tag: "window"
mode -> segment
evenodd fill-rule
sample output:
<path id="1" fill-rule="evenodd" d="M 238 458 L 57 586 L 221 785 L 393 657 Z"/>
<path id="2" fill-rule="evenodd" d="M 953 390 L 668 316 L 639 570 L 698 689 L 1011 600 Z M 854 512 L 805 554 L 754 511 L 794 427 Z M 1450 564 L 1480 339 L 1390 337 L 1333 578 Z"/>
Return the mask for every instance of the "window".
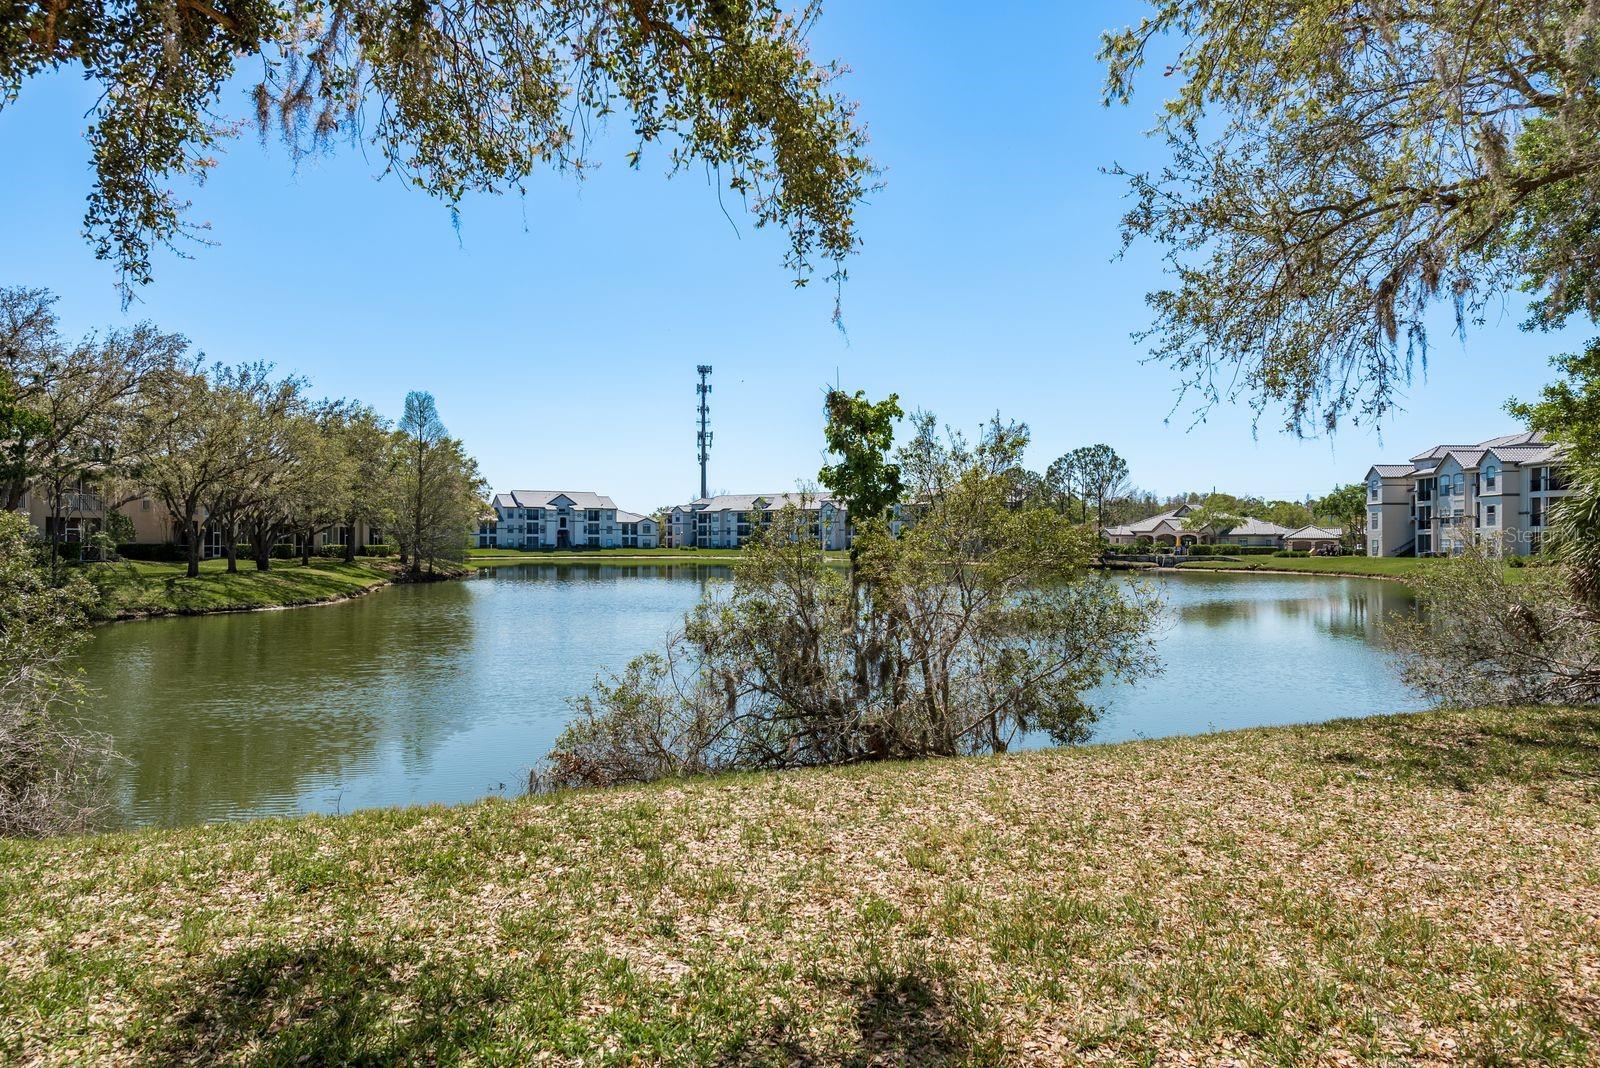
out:
<path id="1" fill-rule="evenodd" d="M 1370 480 L 1368 488 L 1369 490 L 1369 500 L 1375 501 L 1379 499 L 1381 490 L 1381 479 L 1375 476 Z"/>
<path id="2" fill-rule="evenodd" d="M 1497 491 L 1498 468 L 1489 467 L 1483 471 L 1484 488 L 1486 492 L 1493 493 Z"/>
<path id="3" fill-rule="evenodd" d="M 1497 522 L 1497 507 L 1494 505 L 1486 505 L 1486 511 L 1485 518 L 1487 526 L 1495 526 Z"/>
<path id="4" fill-rule="evenodd" d="M 1369 529 L 1373 531 L 1379 530 L 1380 524 L 1380 512 L 1376 509 L 1371 509 L 1369 516 Z"/>

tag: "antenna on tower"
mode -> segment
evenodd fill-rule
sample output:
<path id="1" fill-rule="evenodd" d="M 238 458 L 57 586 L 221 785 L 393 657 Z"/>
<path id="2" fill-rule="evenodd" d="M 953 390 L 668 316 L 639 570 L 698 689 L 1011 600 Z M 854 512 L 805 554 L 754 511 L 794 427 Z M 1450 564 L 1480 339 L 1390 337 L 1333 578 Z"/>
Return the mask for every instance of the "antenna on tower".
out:
<path id="1" fill-rule="evenodd" d="M 702 499 L 709 496 L 707 475 L 709 455 L 713 435 L 709 428 L 709 398 L 712 388 L 708 381 L 713 369 L 711 365 L 697 365 L 699 380 L 697 387 L 699 428 L 697 437 L 700 472 L 700 495 Z"/>

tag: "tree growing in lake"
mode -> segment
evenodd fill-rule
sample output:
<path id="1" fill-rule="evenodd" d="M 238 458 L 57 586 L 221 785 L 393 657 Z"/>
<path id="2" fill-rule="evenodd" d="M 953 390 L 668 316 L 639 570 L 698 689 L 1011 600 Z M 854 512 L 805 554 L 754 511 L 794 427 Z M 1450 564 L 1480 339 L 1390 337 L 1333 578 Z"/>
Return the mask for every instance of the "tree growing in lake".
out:
<path id="1" fill-rule="evenodd" d="M 590 168 L 596 130 L 610 115 L 626 115 L 632 144 L 626 161 L 637 168 L 651 147 L 665 141 L 670 170 L 705 167 L 747 204 L 759 223 L 781 226 L 789 237 L 786 263 L 804 282 L 816 257 L 838 263 L 855 248 L 854 213 L 873 174 L 853 104 L 832 88 L 843 67 L 811 59 L 805 38 L 819 6 L 809 2 L 792 14 L 775 0 L 731 4 L 716 0 L 582 0 L 553 4 L 522 0 L 489 0 L 477 4 L 243 0 L 134 4 L 90 1 L 10 7 L 0 32 L 0 99 L 13 99 L 36 77 L 64 67 L 79 71 L 101 90 L 86 130 L 95 176 L 84 224 L 97 255 L 118 265 L 126 288 L 150 281 L 153 251 L 199 234 L 173 187 L 177 179 L 200 180 L 218 162 L 220 143 L 243 124 L 229 121 L 222 95 L 244 62 L 256 75 L 247 108 L 262 136 L 280 133 L 296 157 L 346 142 L 372 147 L 389 171 L 453 208 L 472 192 L 521 192 L 538 168 L 582 174 Z"/>
<path id="2" fill-rule="evenodd" d="M 738 768 L 777 768 L 1006 750 L 1021 734 L 1043 730 L 1062 743 L 1083 740 L 1097 712 L 1084 695 L 1103 680 L 1135 678 L 1153 670 L 1153 599 L 1088 571 L 1099 545 L 1092 531 L 1047 507 L 1008 507 L 1027 430 L 995 419 L 976 445 L 935 433 L 933 417 L 918 415 L 917 434 L 894 463 L 906 477 L 904 527 L 893 537 L 881 521 L 856 528 L 858 581 L 825 561 L 802 508 L 791 506 L 741 552 L 729 592 L 701 603 L 662 652 L 641 656 L 576 702 L 577 714 L 534 780 L 540 786 L 611 784 Z"/>

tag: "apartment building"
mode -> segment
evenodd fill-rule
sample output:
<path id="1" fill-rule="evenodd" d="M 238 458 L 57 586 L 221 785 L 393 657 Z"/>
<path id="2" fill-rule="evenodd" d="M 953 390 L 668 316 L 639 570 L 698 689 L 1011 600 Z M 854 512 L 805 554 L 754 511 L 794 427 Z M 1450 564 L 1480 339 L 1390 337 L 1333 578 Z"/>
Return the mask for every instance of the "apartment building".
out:
<path id="1" fill-rule="evenodd" d="M 1367 549 L 1369 556 L 1448 555 L 1458 553 L 1474 539 L 1484 540 L 1502 554 L 1526 555 L 1539 550 L 1552 505 L 1568 492 L 1561 466 L 1562 448 L 1535 431 L 1497 437 L 1472 445 L 1439 445 L 1412 457 L 1408 464 L 1376 464 L 1367 472 Z"/>
<path id="2" fill-rule="evenodd" d="M 850 546 L 850 532 L 844 506 L 827 494 L 773 493 L 767 494 L 723 495 L 699 499 L 673 508 L 670 514 L 671 543 L 674 547 L 737 548 L 752 534 L 771 522 L 772 517 L 791 503 L 813 516 L 811 532 L 826 550 L 843 550 Z"/>
<path id="3" fill-rule="evenodd" d="M 659 544 L 660 524 L 653 518 L 620 510 L 611 498 L 588 491 L 520 490 L 496 494 L 493 504 L 495 519 L 480 523 L 478 540 L 481 547 L 528 549 L 613 548 L 656 548 Z"/>

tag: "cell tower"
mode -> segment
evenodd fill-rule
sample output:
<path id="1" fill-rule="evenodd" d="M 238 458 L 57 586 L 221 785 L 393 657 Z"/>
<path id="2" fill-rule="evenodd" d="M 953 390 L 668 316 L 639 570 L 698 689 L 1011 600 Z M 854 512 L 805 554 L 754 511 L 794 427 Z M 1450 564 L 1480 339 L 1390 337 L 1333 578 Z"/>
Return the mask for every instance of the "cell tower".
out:
<path id="1" fill-rule="evenodd" d="M 700 495 L 703 499 L 709 496 L 707 472 L 710 448 L 712 444 L 713 435 L 709 427 L 709 398 L 712 388 L 708 381 L 713 369 L 711 365 L 697 365 L 699 380 L 697 387 L 699 428 L 697 437 L 698 445 L 698 458 L 700 469 Z"/>

